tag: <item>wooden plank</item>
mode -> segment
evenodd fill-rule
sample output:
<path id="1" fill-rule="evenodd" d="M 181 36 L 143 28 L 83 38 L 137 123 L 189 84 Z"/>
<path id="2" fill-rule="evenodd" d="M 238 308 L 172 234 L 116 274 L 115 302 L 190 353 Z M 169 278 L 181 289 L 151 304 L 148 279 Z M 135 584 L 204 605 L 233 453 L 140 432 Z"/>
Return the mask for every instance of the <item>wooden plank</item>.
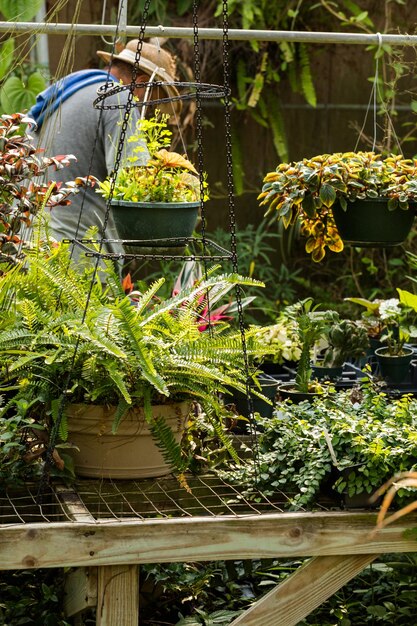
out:
<path id="1" fill-rule="evenodd" d="M 138 626 L 139 618 L 139 568 L 135 566 L 116 565 L 98 568 L 98 593 L 96 626 Z"/>
<path id="2" fill-rule="evenodd" d="M 97 606 L 97 568 L 93 567 L 83 568 L 77 568 L 66 573 L 64 586 L 65 590 L 63 610 L 66 617 L 78 616 L 88 608 Z M 75 491 L 63 485 L 55 485 L 55 490 L 62 504 L 63 509 L 68 516 L 79 522 L 94 522 L 95 518 L 90 513 L 81 500 Z"/>
<path id="3" fill-rule="evenodd" d="M 295 626 L 321 604 L 379 556 L 375 554 L 368 555 L 315 557 L 302 566 L 288 578 L 251 607 L 230 624 L 230 626 Z"/>
<path id="4" fill-rule="evenodd" d="M 88 523 L 71 522 L 59 523 L 25 524 L 0 527 L 0 569 L 20 569 L 50 567 L 84 566 L 240 559 L 392 553 L 417 551 L 417 542 L 404 536 L 404 531 L 417 525 L 416 515 L 409 515 L 375 533 L 376 514 L 372 513 L 295 513 L 258 515 L 243 517 L 199 517 L 122 522 Z"/>
<path id="5" fill-rule="evenodd" d="M 58 496 L 62 504 L 63 509 L 68 516 L 79 522 L 95 522 L 95 518 L 87 509 L 78 495 L 75 491 L 63 485 L 54 485 L 54 489 Z"/>
<path id="6" fill-rule="evenodd" d="M 71 617 L 80 613 L 88 608 L 97 606 L 97 568 L 92 567 L 90 568 L 78 568 L 67 573 L 65 579 L 65 591 L 63 607 L 65 616 Z"/>

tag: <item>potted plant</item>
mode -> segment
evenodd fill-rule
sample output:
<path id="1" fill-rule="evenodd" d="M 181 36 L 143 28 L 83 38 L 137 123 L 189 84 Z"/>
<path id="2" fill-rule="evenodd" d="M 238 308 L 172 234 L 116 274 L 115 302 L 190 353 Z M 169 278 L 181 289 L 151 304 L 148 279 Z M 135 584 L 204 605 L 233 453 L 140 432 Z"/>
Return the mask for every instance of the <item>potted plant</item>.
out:
<path id="1" fill-rule="evenodd" d="M 4 386 L 17 388 L 15 395 L 6 405 L 0 414 L 24 413 L 26 422 L 32 418 L 33 426 L 31 437 L 32 453 L 45 454 L 45 438 L 37 435 L 43 427 L 60 438 L 63 452 L 74 458 L 77 474 L 124 478 L 166 474 L 173 465 L 181 472 L 189 460 L 183 458 L 179 442 L 182 429 L 193 404 L 198 402 L 215 431 L 222 434 L 222 405 L 219 397 L 230 389 L 246 390 L 246 378 L 240 334 L 225 323 L 213 327 L 210 333 L 200 331 L 201 315 L 211 290 L 228 292 L 231 284 L 259 286 L 259 282 L 235 275 L 217 275 L 210 271 L 204 280 L 168 299 L 156 298 L 164 279 L 157 281 L 134 301 L 124 291 L 112 263 L 107 261 L 97 271 L 91 259 L 71 263 L 65 245 L 40 242 L 27 258 L 24 272 L 18 266 L 0 277 L 1 304 L 8 300 L 15 317 L 0 334 L 0 377 Z M 148 455 L 153 438 L 160 456 L 145 469 L 140 466 L 141 459 Z M 147 437 L 144 449 L 135 449 L 133 443 L 143 431 Z"/>
<path id="2" fill-rule="evenodd" d="M 318 262 L 323 259 L 327 248 L 334 252 L 343 251 L 345 241 L 361 246 L 383 247 L 401 243 L 410 231 L 414 219 L 417 197 L 417 161 L 392 154 L 385 157 L 373 152 L 347 152 L 321 155 L 291 163 L 281 163 L 276 170 L 266 175 L 261 193 L 258 197 L 261 206 L 267 207 L 266 215 L 276 212 L 276 217 L 287 227 L 300 219 L 302 233 L 306 238 L 306 251 L 311 254 L 312 260 Z"/>
<path id="3" fill-rule="evenodd" d="M 287 308 L 286 313 L 290 319 L 293 319 L 296 324 L 298 339 L 301 346 L 301 351 L 299 360 L 297 365 L 295 379 L 291 382 L 279 384 L 279 392 L 282 399 L 289 398 L 296 402 L 311 398 L 317 394 L 324 393 L 326 388 L 313 377 L 313 371 L 311 362 L 314 345 L 321 339 L 338 317 L 337 312 L 328 310 L 323 312 L 313 308 L 313 298 L 308 298 Z"/>
<path id="4" fill-rule="evenodd" d="M 186 238 L 191 236 L 196 225 L 201 202 L 208 199 L 207 183 L 203 174 L 199 174 L 192 163 L 179 153 L 168 150 L 171 142 L 172 133 L 168 128 L 169 115 L 157 110 L 151 119 L 140 119 L 127 141 L 138 144 L 136 150 L 141 153 L 144 149 L 141 141 L 145 140 L 149 154 L 148 163 L 143 166 L 135 165 L 135 155 L 117 172 L 115 180 L 112 175 L 100 183 L 97 191 L 110 200 L 117 231 L 122 240 L 147 240 L 181 238 Z"/>
<path id="5" fill-rule="evenodd" d="M 245 466 L 225 469 L 228 479 L 246 488 L 245 495 L 261 493 L 272 498 L 279 493 L 288 495 L 288 508 L 312 507 L 320 502 L 328 502 L 329 496 L 340 504 L 358 506 L 369 506 L 369 497 L 389 478 L 396 473 L 416 467 L 417 451 L 417 400 L 409 396 L 390 400 L 373 383 L 367 382 L 353 391 L 338 391 L 333 394 L 317 396 L 311 403 L 282 403 L 279 410 L 269 420 L 257 415 L 258 432 L 258 458 L 248 459 Z"/>
<path id="6" fill-rule="evenodd" d="M 332 324 L 328 326 L 325 333 L 316 344 L 313 348 L 313 354 L 312 358 L 313 366 L 313 374 L 319 379 L 325 378 L 334 379 L 342 375 L 344 363 L 348 361 L 354 361 L 365 355 L 366 351 L 369 347 L 369 341 L 367 333 L 364 327 L 354 320 L 344 319 L 340 319 L 337 313 L 336 313 Z"/>
<path id="7" fill-rule="evenodd" d="M 262 360 L 258 368 L 263 372 L 269 375 L 274 375 L 281 374 L 295 367 L 300 357 L 301 349 L 296 321 L 288 316 L 285 308 L 279 316 L 275 324 L 271 324 L 263 326 L 253 326 L 252 329 L 254 331 L 256 339 L 262 347 L 263 353 Z"/>
<path id="8" fill-rule="evenodd" d="M 410 296 L 417 299 L 414 295 L 399 289 L 401 299 L 393 298 L 380 302 L 379 307 L 379 314 L 384 327 L 381 337 L 381 346 L 375 349 L 375 354 L 383 377 L 391 384 L 399 384 L 405 381 L 408 377 L 410 365 L 414 355 L 414 351 L 412 347 L 405 345 L 410 336 L 410 329 L 411 315 L 415 316 L 415 310 L 406 304 L 406 299 Z"/>

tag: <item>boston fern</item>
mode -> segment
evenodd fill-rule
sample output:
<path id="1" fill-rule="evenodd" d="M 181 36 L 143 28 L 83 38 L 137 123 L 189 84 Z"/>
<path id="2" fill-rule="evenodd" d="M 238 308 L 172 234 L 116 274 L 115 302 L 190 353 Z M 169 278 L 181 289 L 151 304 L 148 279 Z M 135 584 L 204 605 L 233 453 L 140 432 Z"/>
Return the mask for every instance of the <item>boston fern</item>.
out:
<path id="1" fill-rule="evenodd" d="M 94 262 L 87 259 L 78 265 L 71 264 L 68 253 L 63 244 L 46 245 L 28 255 L 25 271 L 17 266 L 0 277 L 0 307 L 8 306 L 8 320 L 0 330 L 0 378 L 4 387 L 17 387 L 17 394 L 9 401 L 2 413 L 10 412 L 12 405 L 18 412 L 20 398 L 33 403 L 31 413 L 35 423 L 52 423 L 61 418 L 60 436 L 65 440 L 67 433 L 65 406 L 69 403 L 107 404 L 117 406 L 114 430 L 130 407 L 143 405 L 147 419 L 157 436 L 169 442 L 166 432 L 159 424 L 152 423 L 151 404 L 190 399 L 200 403 L 209 420 L 213 421 L 217 433 L 221 434 L 221 411 L 220 394 L 229 394 L 232 387 L 245 393 L 246 376 L 240 332 L 233 330 L 225 323 L 212 326 L 210 331 L 200 332 L 201 317 L 212 289 L 229 291 L 231 285 L 260 285 L 256 281 L 233 274 L 216 274 L 214 267 L 205 280 L 198 281 L 193 287 L 165 300 L 157 296 L 164 279 L 157 281 L 135 300 L 125 294 L 113 265 L 107 261 L 94 280 Z M 171 458 L 178 455 L 178 450 L 172 450 Z"/>

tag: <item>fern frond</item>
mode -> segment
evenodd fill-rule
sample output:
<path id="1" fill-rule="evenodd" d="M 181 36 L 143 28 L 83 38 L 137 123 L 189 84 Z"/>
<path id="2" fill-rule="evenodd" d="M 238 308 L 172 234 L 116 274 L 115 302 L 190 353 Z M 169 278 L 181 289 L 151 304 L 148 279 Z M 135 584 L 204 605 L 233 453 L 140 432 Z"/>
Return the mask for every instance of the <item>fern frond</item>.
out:
<path id="1" fill-rule="evenodd" d="M 284 162 L 289 160 L 287 139 L 286 139 L 284 122 L 280 108 L 280 102 L 276 96 L 271 92 L 266 93 L 267 111 L 267 116 L 272 136 L 275 149 L 280 160 Z"/>
<path id="2" fill-rule="evenodd" d="M 127 298 L 114 305 L 114 315 L 120 322 L 120 329 L 124 334 L 141 370 L 141 375 L 147 380 L 162 394 L 168 395 L 168 390 L 165 382 L 163 378 L 156 370 L 154 366 L 152 357 L 143 340 L 143 332 L 138 323 L 138 313 L 131 304 L 128 298 Z"/>
<path id="3" fill-rule="evenodd" d="M 155 418 L 149 426 L 154 438 L 155 443 L 160 450 L 164 459 L 167 464 L 179 472 L 183 472 L 189 464 L 190 460 L 183 457 L 181 444 L 175 440 L 175 436 L 172 430 L 166 422 L 163 417 L 160 416 Z"/>
<path id="4" fill-rule="evenodd" d="M 67 416 L 65 412 L 64 404 L 64 400 L 62 396 L 57 399 L 53 399 L 51 402 L 51 414 L 54 424 L 58 426 L 58 432 L 59 436 L 62 441 L 66 441 L 68 438 L 68 425 Z"/>
<path id="5" fill-rule="evenodd" d="M 305 44 L 300 43 L 298 48 L 300 71 L 300 83 L 303 94 L 306 100 L 312 107 L 316 107 L 317 103 L 317 98 L 312 76 L 309 57 L 307 48 Z"/>
<path id="6" fill-rule="evenodd" d="M 115 414 L 112 426 L 112 432 L 114 435 L 117 431 L 121 421 L 124 416 L 125 416 L 131 405 L 124 397 L 119 402 L 116 408 Z"/>
<path id="7" fill-rule="evenodd" d="M 163 277 L 153 283 L 141 297 L 138 303 L 136 309 L 140 315 L 148 306 L 165 281 Z"/>

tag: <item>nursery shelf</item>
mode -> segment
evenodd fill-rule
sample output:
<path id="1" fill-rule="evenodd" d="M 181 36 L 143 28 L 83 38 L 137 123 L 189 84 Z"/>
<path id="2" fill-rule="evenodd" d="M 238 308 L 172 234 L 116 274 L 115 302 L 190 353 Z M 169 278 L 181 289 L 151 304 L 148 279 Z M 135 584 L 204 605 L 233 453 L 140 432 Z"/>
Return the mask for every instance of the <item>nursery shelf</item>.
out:
<path id="1" fill-rule="evenodd" d="M 132 260 L 146 258 L 157 260 L 182 260 L 186 261 L 205 260 L 214 261 L 229 260 L 233 259 L 233 253 L 225 249 L 212 241 L 195 237 L 174 238 L 143 240 L 106 239 L 102 240 L 84 239 L 64 239 L 62 243 L 76 245 L 88 257 L 116 260 Z M 118 244 L 127 247 L 131 250 L 137 248 L 138 252 L 111 253 L 93 249 L 88 246 L 106 246 L 106 244 Z M 185 248 L 190 249 L 186 255 Z"/>
<path id="2" fill-rule="evenodd" d="M 349 512 L 319 508 L 314 511 L 284 512 L 289 498 L 282 493 L 274 502 L 260 496 L 255 499 L 244 497 L 239 489 L 211 474 L 187 478 L 188 486 L 183 485 L 173 476 L 138 481 L 80 480 L 70 487 L 59 483 L 44 489 L 40 500 L 38 484 L 0 491 L 0 570 L 29 569 L 46 567 L 77 568 L 68 574 L 64 612 L 67 616 L 78 615 L 88 607 L 106 607 L 106 619 L 97 611 L 97 626 L 119 625 L 138 626 L 139 566 L 146 563 L 185 562 L 274 558 L 313 557 L 230 625 L 294 626 L 382 553 L 415 552 L 417 547 L 414 537 L 404 533 L 417 525 L 416 515 L 410 515 L 375 533 L 376 514 L 368 511 Z"/>
<path id="3" fill-rule="evenodd" d="M 120 481 L 80 479 L 70 488 L 59 483 L 39 492 L 39 486 L 29 485 L 0 492 L 0 525 L 69 521 L 74 519 L 88 521 L 112 521 L 156 519 L 201 516 L 241 516 L 275 512 L 283 513 L 288 507 L 289 497 L 281 492 L 273 501 L 263 496 L 245 497 L 238 488 L 227 483 L 213 475 L 187 477 L 187 484 L 183 487 L 173 475 L 157 479 L 127 480 Z M 324 510 L 324 506 L 320 506 L 319 510 Z"/>

